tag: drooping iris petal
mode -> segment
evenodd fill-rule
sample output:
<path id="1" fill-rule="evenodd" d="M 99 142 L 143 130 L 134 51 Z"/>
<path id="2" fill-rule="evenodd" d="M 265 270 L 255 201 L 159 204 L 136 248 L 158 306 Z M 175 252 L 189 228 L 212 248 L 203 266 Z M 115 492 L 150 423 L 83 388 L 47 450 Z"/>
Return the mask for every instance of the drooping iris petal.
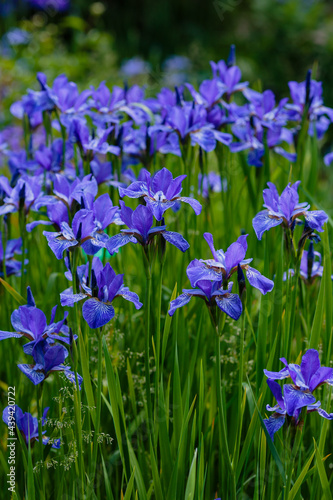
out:
<path id="1" fill-rule="evenodd" d="M 170 303 L 169 315 L 172 316 L 176 310 L 177 309 L 189 303 L 192 297 L 191 295 L 187 293 L 184 293 L 172 301 Z"/>
<path id="2" fill-rule="evenodd" d="M 141 308 L 143 304 L 140 301 L 138 295 L 134 292 L 129 291 L 129 288 L 124 286 L 118 291 L 117 296 L 121 296 L 125 299 L 133 303 L 135 307 L 137 310 Z"/>
<path id="3" fill-rule="evenodd" d="M 190 205 L 193 209 L 196 215 L 198 215 L 201 213 L 202 207 L 200 203 L 196 200 L 194 198 L 186 197 L 179 197 L 178 200 L 186 203 Z"/>
<path id="4" fill-rule="evenodd" d="M 274 286 L 274 282 L 264 276 L 258 271 L 250 266 L 246 266 L 246 276 L 248 280 L 251 285 L 252 286 L 258 289 L 264 295 L 272 290 Z"/>
<path id="5" fill-rule="evenodd" d="M 270 216 L 267 211 L 261 211 L 254 217 L 252 223 L 253 223 L 253 227 L 257 236 L 257 237 L 260 241 L 264 232 L 276 226 L 280 225 L 283 221 L 282 217 L 278 217 L 278 218 Z"/>
<path id="6" fill-rule="evenodd" d="M 282 395 L 282 390 L 279 384 L 273 380 L 268 379 L 267 381 L 267 385 L 268 385 L 272 393 L 282 410 L 285 410 L 285 404 L 284 399 Z"/>
<path id="7" fill-rule="evenodd" d="M 133 243 L 137 243 L 137 239 L 133 236 L 130 234 L 120 233 L 110 238 L 106 245 L 107 250 L 110 254 L 111 255 L 115 254 L 121 247 L 129 243 L 129 242 Z"/>
<path id="8" fill-rule="evenodd" d="M 238 320 L 241 315 L 242 311 L 242 304 L 241 300 L 237 294 L 228 293 L 220 296 L 216 296 L 216 301 L 217 305 L 220 309 L 234 320 Z"/>
<path id="9" fill-rule="evenodd" d="M 166 241 L 167 241 L 176 247 L 183 252 L 185 252 L 190 246 L 183 236 L 178 233 L 169 231 L 163 231 L 161 234 Z"/>
<path id="10" fill-rule="evenodd" d="M 322 232 L 324 231 L 323 227 L 324 225 L 328 220 L 328 216 L 324 211 L 320 210 L 318 211 L 309 211 L 305 212 L 304 216 L 309 226 L 313 229 L 319 231 L 317 232 Z"/>
<path id="11" fill-rule="evenodd" d="M 276 415 L 272 415 L 269 419 L 265 419 L 263 420 L 267 430 L 273 442 L 274 440 L 274 435 L 283 425 L 285 421 L 285 415 L 284 415 L 274 414 Z"/>
<path id="12" fill-rule="evenodd" d="M 115 313 L 113 306 L 111 304 L 107 304 L 94 298 L 87 300 L 83 305 L 82 309 L 82 313 L 83 317 L 90 327 L 94 329 L 104 326 L 106 324 L 114 317 Z"/>
<path id="13" fill-rule="evenodd" d="M 3 340 L 9 338 L 21 338 L 23 335 L 19 333 L 10 332 L 4 331 L 0 331 L 0 340 Z"/>
<path id="14" fill-rule="evenodd" d="M 18 367 L 29 379 L 34 385 L 37 385 L 42 382 L 45 378 L 45 376 L 43 372 L 35 370 L 33 366 L 34 365 L 24 364 L 19 364 Z"/>

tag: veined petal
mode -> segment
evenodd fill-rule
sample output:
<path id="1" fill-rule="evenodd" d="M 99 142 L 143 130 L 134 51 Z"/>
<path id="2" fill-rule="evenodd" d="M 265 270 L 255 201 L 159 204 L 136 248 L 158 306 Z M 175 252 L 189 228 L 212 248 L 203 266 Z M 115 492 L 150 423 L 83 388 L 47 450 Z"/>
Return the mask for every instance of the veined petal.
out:
<path id="1" fill-rule="evenodd" d="M 3 340 L 9 338 L 21 338 L 23 335 L 19 333 L 16 333 L 4 331 L 0 331 L 0 340 Z"/>
<path id="2" fill-rule="evenodd" d="M 252 286 L 258 289 L 264 295 L 272 290 L 274 286 L 274 282 L 264 276 L 258 271 L 250 266 L 246 266 L 246 276 L 248 280 L 251 285 Z"/>
<path id="3" fill-rule="evenodd" d="M 263 420 L 265 424 L 267 430 L 273 442 L 274 440 L 274 435 L 283 425 L 285 421 L 285 415 L 281 415 L 277 414 L 276 415 L 272 415 L 269 419 L 265 419 Z"/>
<path id="4" fill-rule="evenodd" d="M 173 315 L 176 310 L 177 309 L 187 304 L 191 300 L 192 296 L 186 293 L 184 293 L 172 301 L 170 303 L 170 308 L 168 312 L 170 316 L 174 316 Z"/>
<path id="5" fill-rule="evenodd" d="M 18 367 L 29 379 L 29 380 L 33 382 L 34 385 L 37 385 L 42 382 L 45 378 L 45 376 L 43 372 L 39 371 L 33 369 L 33 365 L 25 364 L 19 364 Z"/>
<path id="6" fill-rule="evenodd" d="M 242 311 L 242 303 L 238 295 L 232 293 L 228 293 L 221 296 L 216 296 L 216 302 L 218 307 L 229 316 L 234 320 L 238 320 L 241 315 Z"/>
<path id="7" fill-rule="evenodd" d="M 333 420 L 333 413 L 328 414 L 326 411 L 321 408 L 318 408 L 317 412 L 318 412 L 320 416 L 324 418 L 329 420 Z"/>
<path id="8" fill-rule="evenodd" d="M 190 246 L 183 236 L 178 233 L 169 231 L 163 231 L 161 234 L 166 241 L 167 241 L 176 247 L 183 252 L 185 252 Z"/>
<path id="9" fill-rule="evenodd" d="M 186 272 L 187 276 L 190 281 L 192 287 L 195 287 L 198 281 L 203 280 L 209 280 L 220 281 L 222 278 L 222 274 L 206 266 L 204 262 L 199 261 L 198 259 L 194 259 L 188 266 Z"/>
<path id="10" fill-rule="evenodd" d="M 281 380 L 289 377 L 290 376 L 289 371 L 287 367 L 286 367 L 279 371 L 280 372 L 269 371 L 265 369 L 263 370 L 265 375 L 268 379 L 275 380 Z"/>
<path id="11" fill-rule="evenodd" d="M 196 215 L 198 215 L 201 213 L 202 207 L 200 203 L 196 200 L 194 198 L 186 197 L 180 197 L 179 196 L 178 201 L 184 202 L 190 205 L 193 209 Z"/>
<path id="12" fill-rule="evenodd" d="M 137 310 L 141 308 L 144 305 L 140 302 L 139 297 L 135 292 L 131 292 L 128 288 L 129 287 L 122 287 L 116 296 L 121 296 L 125 299 L 132 302 Z"/>
<path id="13" fill-rule="evenodd" d="M 106 245 L 108 252 L 112 255 L 118 252 L 119 248 L 120 248 L 130 242 L 135 243 L 137 243 L 137 240 L 131 235 L 123 233 L 120 233 L 110 238 Z"/>
<path id="14" fill-rule="evenodd" d="M 88 295 L 82 293 L 74 294 L 72 288 L 69 288 L 60 294 L 60 301 L 62 306 L 66 306 L 73 307 L 75 303 L 86 298 L 87 296 Z"/>
<path id="15" fill-rule="evenodd" d="M 87 300 L 83 305 L 82 309 L 82 313 L 85 320 L 91 328 L 95 329 L 103 326 L 106 324 L 114 317 L 115 313 L 113 306 L 100 301 L 97 299 L 93 298 Z"/>
<path id="16" fill-rule="evenodd" d="M 287 384 L 284 387 L 284 397 L 287 414 L 290 416 L 294 416 L 295 412 L 299 409 L 312 404 L 317 400 L 312 394 L 304 392 L 300 390 L 295 388 L 291 385 Z"/>
<path id="17" fill-rule="evenodd" d="M 268 213 L 269 212 L 265 210 L 260 212 L 253 218 L 253 219 L 252 223 L 258 239 L 261 240 L 264 232 L 276 226 L 280 225 L 283 221 L 282 217 L 280 218 L 270 217 Z"/>
<path id="18" fill-rule="evenodd" d="M 304 215 L 305 218 L 309 226 L 313 229 L 318 231 L 319 232 L 323 232 L 323 225 L 327 222 L 328 218 L 328 216 L 324 211 L 320 210 L 316 211 L 307 211 Z"/>

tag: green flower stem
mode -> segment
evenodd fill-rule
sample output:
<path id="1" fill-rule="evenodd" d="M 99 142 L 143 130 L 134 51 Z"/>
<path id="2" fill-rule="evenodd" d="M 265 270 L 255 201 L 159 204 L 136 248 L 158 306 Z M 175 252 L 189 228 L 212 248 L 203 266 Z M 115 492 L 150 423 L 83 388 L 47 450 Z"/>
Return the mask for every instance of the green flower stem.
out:
<path id="1" fill-rule="evenodd" d="M 215 353 L 216 351 L 216 384 L 217 394 L 218 416 L 220 459 L 220 477 L 222 481 L 223 475 L 223 457 L 226 463 L 231 484 L 231 493 L 230 500 L 236 500 L 236 484 L 235 475 L 230 456 L 227 435 L 227 431 L 222 399 L 222 388 L 221 370 L 220 361 L 221 357 L 220 344 L 220 335 L 223 329 L 225 320 L 225 316 L 223 313 L 222 328 L 216 328 L 215 336 L 216 344 Z"/>
<path id="2" fill-rule="evenodd" d="M 151 327 L 151 302 L 152 280 L 152 267 L 147 254 L 145 248 L 143 248 L 144 257 L 145 261 L 146 277 L 146 303 L 145 332 L 145 383 L 147 404 L 148 414 L 148 427 L 151 435 L 152 443 L 155 443 L 155 439 L 153 429 L 153 417 L 151 397 L 150 390 L 150 364 L 149 355 L 150 349 Z"/>
<path id="3" fill-rule="evenodd" d="M 234 467 L 236 467 L 239 455 L 240 445 L 242 430 L 242 424 L 243 420 L 241 417 L 242 409 L 243 377 L 244 350 L 245 326 L 245 309 L 241 316 L 241 330 L 240 339 L 239 362 L 239 367 L 238 390 L 238 400 L 237 415 L 239 418 L 239 422 L 235 444 L 234 454 L 233 457 L 233 461 Z"/>
<path id="4" fill-rule="evenodd" d="M 98 363 L 97 368 L 98 372 L 97 381 L 96 404 L 96 424 L 94 433 L 93 450 L 93 455 L 91 471 L 91 477 L 93 481 L 95 475 L 97 463 L 98 439 L 98 435 L 100 426 L 101 406 L 102 379 L 102 366 L 103 362 L 102 355 L 102 341 L 103 337 L 102 328 L 97 329 L 98 345 Z"/>
<path id="5" fill-rule="evenodd" d="M 44 452 L 42 424 L 42 413 L 43 405 L 42 401 L 43 395 L 43 382 L 41 384 L 36 385 L 37 391 L 37 413 L 38 421 L 39 449 L 40 459 L 43 464 L 44 460 L 43 456 Z M 41 480 L 41 489 L 39 493 L 42 493 L 42 498 L 45 498 L 45 489 L 44 476 L 43 472 L 40 476 Z"/>
<path id="6" fill-rule="evenodd" d="M 27 234 L 26 231 L 26 217 L 24 212 L 24 208 L 23 206 L 22 210 L 19 215 L 19 220 L 20 232 L 22 240 L 22 245 L 21 266 L 21 295 L 25 297 L 25 261 L 26 239 Z"/>
<path id="7" fill-rule="evenodd" d="M 84 466 L 83 451 L 82 428 L 81 405 L 81 397 L 78 379 L 78 360 L 79 362 L 78 352 L 75 340 L 73 343 L 73 360 L 75 377 L 74 398 L 75 428 L 78 452 L 79 471 L 81 492 L 82 498 L 84 495 Z M 72 256 L 72 266 L 71 264 L 72 274 L 73 292 L 74 294 L 78 293 L 76 282 L 76 274 L 78 253 L 78 249 L 74 249 Z M 74 311 L 73 334 L 79 337 L 83 335 L 80 329 L 80 323 L 77 302 L 74 305 Z M 82 337 L 79 341 L 83 341 Z"/>

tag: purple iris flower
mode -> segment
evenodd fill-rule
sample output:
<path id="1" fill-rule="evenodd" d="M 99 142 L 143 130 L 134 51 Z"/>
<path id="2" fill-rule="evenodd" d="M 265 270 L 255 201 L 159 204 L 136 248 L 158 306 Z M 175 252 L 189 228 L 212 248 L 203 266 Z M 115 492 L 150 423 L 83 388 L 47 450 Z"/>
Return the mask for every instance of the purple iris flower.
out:
<path id="1" fill-rule="evenodd" d="M 303 391 L 310 391 L 311 393 L 319 386 L 325 383 L 333 386 L 333 368 L 321 366 L 318 351 L 314 349 L 308 349 L 302 358 L 300 365 L 294 364 L 288 364 L 285 358 L 279 358 L 286 367 L 278 372 L 275 372 L 264 370 L 264 374 L 268 377 L 269 380 L 281 380 L 290 377 L 296 387 Z"/>
<path id="2" fill-rule="evenodd" d="M 11 338 L 20 338 L 24 337 L 30 341 L 29 343 L 32 347 L 39 342 L 47 338 L 53 341 L 61 341 L 67 344 L 70 344 L 69 330 L 65 322 L 69 312 L 65 312 L 62 320 L 55 322 L 57 306 L 53 307 L 49 325 L 43 311 L 36 307 L 35 301 L 32 293 L 30 287 L 27 287 L 27 305 L 21 306 L 18 309 L 14 310 L 11 316 L 11 322 L 15 332 L 0 331 L 0 340 Z"/>
<path id="3" fill-rule="evenodd" d="M 305 392 L 290 384 L 285 384 L 283 387 L 283 395 L 280 385 L 276 382 L 268 378 L 267 383 L 273 394 L 278 404 L 273 407 L 267 404 L 266 409 L 275 413 L 268 419 L 264 419 L 264 423 L 271 438 L 274 442 L 274 435 L 283 425 L 287 416 L 292 418 L 292 423 L 297 426 L 300 422 L 299 418 L 301 414 L 302 408 L 306 408 L 308 413 L 309 412 L 317 411 L 320 416 L 329 420 L 333 420 L 333 413 L 329 414 L 324 410 L 320 408 L 321 403 L 315 399 L 315 397 L 309 392 Z"/>
<path id="4" fill-rule="evenodd" d="M 91 112 L 91 115 L 96 123 L 104 123 L 117 122 L 119 121 L 119 117 L 117 113 L 126 103 L 124 89 L 118 86 L 113 86 L 112 93 L 103 81 L 96 90 L 92 86 L 91 88 L 92 92 L 91 107 L 96 109 L 96 112 Z"/>
<path id="5" fill-rule="evenodd" d="M 257 214 L 253 220 L 253 227 L 259 240 L 261 240 L 263 233 L 273 227 L 283 224 L 284 227 L 293 229 L 297 217 L 303 215 L 308 226 L 312 229 L 323 233 L 323 225 L 327 222 L 328 218 L 327 214 L 323 210 L 309 211 L 310 206 L 307 202 L 299 203 L 299 196 L 297 191 L 300 181 L 296 181 L 293 185 L 289 183 L 280 196 L 275 185 L 271 182 L 267 182 L 268 188 L 263 190 L 264 205 L 265 209 Z"/>
<path id="6" fill-rule="evenodd" d="M 212 108 L 216 104 L 219 102 L 223 94 L 227 88 L 221 81 L 216 78 L 210 80 L 205 80 L 200 84 L 198 93 L 191 84 L 186 84 L 186 86 L 190 92 L 197 105 L 202 105 L 208 110 Z"/>
<path id="7" fill-rule="evenodd" d="M 301 122 L 306 106 L 308 107 L 308 118 L 310 122 L 309 133 L 313 136 L 313 127 L 316 128 L 318 138 L 321 138 L 331 122 L 333 121 L 333 109 L 323 105 L 322 92 L 322 83 L 311 79 L 311 72 L 306 81 L 300 83 L 293 81 L 288 83 L 293 103 L 292 103 L 286 105 L 290 120 Z"/>
<path id="8" fill-rule="evenodd" d="M 0 187 L 7 195 L 4 199 L 3 204 L 0 208 L 0 215 L 6 215 L 4 214 L 19 212 L 21 205 L 24 210 L 24 214 L 27 215 L 30 210 L 37 210 L 36 205 L 42 194 L 41 187 L 41 182 L 39 178 L 33 177 L 23 176 L 19 178 L 15 187 L 11 187 L 8 180 L 5 176 L 0 176 Z"/>
<path id="9" fill-rule="evenodd" d="M 34 364 L 19 364 L 18 367 L 29 379 L 35 386 L 41 383 L 53 372 L 63 372 L 66 377 L 72 382 L 75 383 L 75 375 L 73 371 L 71 371 L 69 366 L 64 364 L 65 361 L 68 356 L 68 350 L 63 345 L 55 344 L 48 338 L 37 343 L 31 342 L 23 346 L 24 353 L 32 356 L 34 360 Z M 80 388 L 83 380 L 82 378 L 78 373 L 78 381 Z"/>
<path id="10" fill-rule="evenodd" d="M 6 276 L 12 276 L 10 275 L 20 276 L 22 263 L 14 259 L 14 254 L 22 254 L 22 238 L 14 239 L 10 240 L 6 242 L 5 256 L 4 253 L 2 237 L 2 233 L 0 231 L 0 277 L 4 276 L 3 270 L 3 266 L 5 266 Z"/>
<path id="11" fill-rule="evenodd" d="M 47 172 L 58 173 L 63 167 L 63 143 L 62 139 L 55 139 L 50 147 L 48 147 L 43 144 L 40 145 L 34 156 L 36 161 L 41 168 L 35 172 L 37 174 Z M 67 141 L 66 145 L 65 160 L 65 163 L 73 157 L 73 151 L 71 145 Z"/>
<path id="12" fill-rule="evenodd" d="M 245 259 L 247 248 L 247 235 L 243 235 L 238 238 L 236 242 L 232 243 L 225 252 L 222 250 L 215 250 L 213 236 L 209 233 L 204 233 L 204 237 L 208 244 L 214 258 L 208 260 L 196 259 L 191 262 L 187 269 L 187 274 L 192 286 L 195 287 L 200 280 L 211 280 L 219 282 L 221 281 L 225 287 L 233 273 L 237 271 L 239 263 L 241 269 L 245 270 L 246 276 L 250 284 L 264 294 L 271 291 L 274 285 L 273 281 L 267 278 L 255 269 L 248 265 L 253 259 Z"/>
<path id="13" fill-rule="evenodd" d="M 85 207 L 91 207 L 98 191 L 98 185 L 95 178 L 90 174 L 86 176 L 81 180 L 77 178 L 71 183 L 64 175 L 56 174 L 54 180 L 53 195 L 47 195 L 41 196 L 35 204 L 37 210 L 38 209 L 43 206 L 48 206 L 56 204 L 60 201 L 72 212 L 77 206 L 77 202 L 79 204 L 83 203 Z"/>
<path id="14" fill-rule="evenodd" d="M 144 172 L 145 181 L 136 181 L 126 188 L 119 187 L 119 193 L 120 197 L 127 196 L 131 198 L 137 198 L 144 197 L 146 204 L 152 212 L 157 221 L 161 221 L 164 213 L 169 208 L 173 207 L 177 201 L 188 203 L 193 209 L 197 216 L 200 214 L 202 208 L 200 203 L 196 200 L 192 198 L 180 196 L 182 189 L 182 182 L 186 177 L 186 175 L 177 176 L 174 180 L 171 172 L 168 169 L 164 168 L 157 172 L 152 176 L 146 169 Z"/>
<path id="15" fill-rule="evenodd" d="M 61 260 L 64 250 L 68 249 L 72 250 L 77 247 L 82 247 L 84 251 L 90 255 L 94 255 L 101 248 L 105 248 L 107 238 L 100 234 L 97 234 L 98 228 L 95 222 L 95 215 L 93 210 L 81 209 L 74 215 L 71 228 L 67 222 L 61 222 L 59 232 L 53 232 L 43 231 L 43 235 L 46 237 L 49 246 L 55 255 L 57 259 Z M 102 214 L 103 217 L 108 218 L 108 214 Z"/>
<path id="16" fill-rule="evenodd" d="M 241 78 L 241 71 L 238 66 L 233 65 L 228 67 L 224 60 L 220 60 L 220 61 L 216 63 L 212 61 L 210 63 L 212 70 L 214 78 L 218 78 L 222 83 L 225 87 L 225 92 L 228 100 L 233 93 L 244 90 L 248 86 L 248 82 L 240 82 Z"/>
<path id="17" fill-rule="evenodd" d="M 82 313 L 89 326 L 94 329 L 104 326 L 114 317 L 115 313 L 112 303 L 115 298 L 120 296 L 134 304 L 136 309 L 140 309 L 143 304 L 139 301 L 139 297 L 136 293 L 129 291 L 129 288 L 123 285 L 123 274 L 117 276 L 108 262 L 104 267 L 99 258 L 93 257 L 91 276 L 89 280 L 89 263 L 78 268 L 77 275 L 79 280 L 80 292 L 75 294 L 73 293 L 73 289 L 69 288 L 60 294 L 61 305 L 73 307 L 76 302 L 87 299 L 84 303 L 82 309 Z M 71 272 L 66 275 L 71 278 Z"/>
<path id="18" fill-rule="evenodd" d="M 143 247 L 147 247 L 152 242 L 154 237 L 159 234 L 167 241 L 183 252 L 184 252 L 189 248 L 189 244 L 179 233 L 167 231 L 165 225 L 153 227 L 153 215 L 149 207 L 141 205 L 138 206 L 134 211 L 128 207 L 126 207 L 124 202 L 120 201 L 121 210 L 119 215 L 124 224 L 128 227 L 128 229 L 124 229 L 118 234 L 110 238 L 106 246 L 111 256 L 123 246 L 130 242 L 135 243 L 140 243 Z"/>
<path id="19" fill-rule="evenodd" d="M 196 284 L 196 288 L 192 289 L 182 289 L 183 293 L 170 303 L 169 315 L 172 316 L 177 309 L 189 303 L 193 296 L 203 298 L 208 307 L 213 308 L 215 305 L 222 311 L 233 319 L 238 320 L 242 312 L 242 303 L 239 295 L 232 292 L 233 283 L 228 283 L 228 289 L 224 290 L 222 287 L 222 281 L 199 280 Z M 189 266 L 187 270 L 188 275 Z"/>
<path id="20" fill-rule="evenodd" d="M 47 85 L 47 79 L 44 73 L 38 73 L 37 78 L 42 88 L 41 93 L 45 93 L 44 99 L 46 100 L 46 104 L 39 111 L 58 109 L 65 117 L 66 115 L 70 117 L 86 111 L 88 108 L 87 99 L 91 94 L 91 90 L 85 90 L 80 95 L 77 86 L 74 82 L 69 82 L 67 78 L 64 74 L 58 76 L 53 83 L 52 88 Z M 65 119 L 64 124 L 67 123 Z"/>
<path id="21" fill-rule="evenodd" d="M 39 440 L 38 419 L 27 412 L 25 414 L 18 405 L 13 406 L 7 406 L 3 411 L 2 418 L 9 428 L 11 435 L 15 427 L 20 431 L 27 446 L 29 445 L 29 438 L 31 446 L 33 446 L 34 442 Z M 42 427 L 46 424 L 49 407 L 46 407 L 43 412 L 42 420 Z M 53 440 L 52 448 L 59 449 L 60 447 L 60 439 Z M 43 444 L 47 446 L 50 438 L 45 437 L 46 430 L 42 431 L 43 437 Z"/>
<path id="22" fill-rule="evenodd" d="M 312 284 L 316 277 L 322 277 L 323 273 L 323 266 L 321 265 L 322 259 L 320 252 L 314 251 L 313 248 L 313 242 L 311 242 L 308 251 L 304 250 L 302 256 L 300 266 L 300 276 L 307 284 Z M 288 274 L 290 276 L 294 276 L 295 272 L 294 269 L 289 269 Z M 287 273 L 284 273 L 283 280 L 286 281 L 287 279 Z M 333 274 L 332 279 L 333 281 Z"/>
<path id="23" fill-rule="evenodd" d="M 97 129 L 96 134 L 94 135 L 90 135 L 89 129 L 84 119 L 73 118 L 69 127 L 69 140 L 73 143 L 78 143 L 83 158 L 92 158 L 93 154 L 97 153 L 105 155 L 111 153 L 116 155 L 120 155 L 120 148 L 117 146 L 110 145 L 107 140 L 114 127 L 112 125 L 106 129 Z"/>
<path id="24" fill-rule="evenodd" d="M 124 162 L 131 164 L 141 163 L 146 166 L 149 167 L 157 152 L 164 154 L 170 153 L 181 157 L 181 151 L 179 145 L 178 138 L 176 133 L 170 133 L 170 129 L 162 127 L 162 130 L 158 125 L 154 126 L 141 125 L 139 128 L 127 127 L 123 134 L 122 141 L 122 149 L 124 157 Z"/>
<path id="25" fill-rule="evenodd" d="M 26 227 L 27 232 L 31 232 L 36 226 L 41 225 L 46 225 L 53 226 L 58 231 L 60 231 L 61 223 L 64 222 L 69 223 L 68 211 L 66 205 L 60 201 L 57 202 L 48 206 L 47 207 L 47 216 L 49 220 L 37 220 L 27 224 Z"/>
<path id="26" fill-rule="evenodd" d="M 201 194 L 203 198 L 208 199 L 210 193 L 217 193 L 222 191 L 220 190 L 227 191 L 227 183 L 225 179 L 221 182 L 221 176 L 215 172 L 210 172 L 207 174 L 201 175 L 203 174 L 199 173 L 198 178 L 198 194 Z"/>
<path id="27" fill-rule="evenodd" d="M 205 151 L 209 152 L 215 149 L 217 141 L 227 145 L 232 142 L 232 135 L 215 130 L 213 124 L 207 121 L 207 112 L 203 105 L 196 105 L 195 102 L 191 103 L 184 103 L 182 107 L 178 106 L 174 106 L 169 109 L 165 119 L 165 125 L 154 125 L 153 129 L 165 131 L 176 132 L 182 145 L 190 138 L 192 146 L 198 144 Z"/>

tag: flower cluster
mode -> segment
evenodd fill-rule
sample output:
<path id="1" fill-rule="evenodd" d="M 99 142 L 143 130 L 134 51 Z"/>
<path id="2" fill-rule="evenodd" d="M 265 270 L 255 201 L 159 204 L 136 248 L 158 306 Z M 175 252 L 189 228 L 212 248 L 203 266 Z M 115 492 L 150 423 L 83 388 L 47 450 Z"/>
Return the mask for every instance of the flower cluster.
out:
<path id="1" fill-rule="evenodd" d="M 267 404 L 266 409 L 269 411 L 274 412 L 272 416 L 264 420 L 265 425 L 272 440 L 274 440 L 274 434 L 284 425 L 285 421 L 294 426 L 300 425 L 301 421 L 301 415 L 303 408 L 308 412 L 316 412 L 321 416 L 329 420 L 333 420 L 333 413 L 329 414 L 321 408 L 321 402 L 317 401 L 313 393 L 319 386 L 325 383 L 333 386 L 333 369 L 328 367 L 321 366 L 318 353 L 315 349 L 309 349 L 303 356 L 300 365 L 296 364 L 289 364 L 285 358 L 280 358 L 285 366 L 281 371 L 275 372 L 264 370 L 265 375 L 268 378 L 267 383 L 278 403 L 273 407 Z M 293 384 L 285 384 L 282 391 L 281 386 L 275 381 L 285 379 L 290 377 Z"/>
<path id="2" fill-rule="evenodd" d="M 210 248 L 213 258 L 208 260 L 198 259 L 193 260 L 187 267 L 187 275 L 193 289 L 184 291 L 178 298 L 171 302 L 169 313 L 172 316 L 177 308 L 181 307 L 189 302 L 194 295 L 203 298 L 208 306 L 212 309 L 215 305 L 223 312 L 235 320 L 239 319 L 242 312 L 242 302 L 240 296 L 232 292 L 233 283 L 229 280 L 236 271 L 238 275 L 238 283 L 243 282 L 244 278 L 243 269 L 250 284 L 250 285 L 256 288 L 263 294 L 265 294 L 273 289 L 274 283 L 248 264 L 253 260 L 251 259 L 245 259 L 247 248 L 247 235 L 243 235 L 238 238 L 236 242 L 232 243 L 225 252 L 222 250 L 216 250 L 214 246 L 213 237 L 210 233 L 205 233 L 204 237 Z"/>

